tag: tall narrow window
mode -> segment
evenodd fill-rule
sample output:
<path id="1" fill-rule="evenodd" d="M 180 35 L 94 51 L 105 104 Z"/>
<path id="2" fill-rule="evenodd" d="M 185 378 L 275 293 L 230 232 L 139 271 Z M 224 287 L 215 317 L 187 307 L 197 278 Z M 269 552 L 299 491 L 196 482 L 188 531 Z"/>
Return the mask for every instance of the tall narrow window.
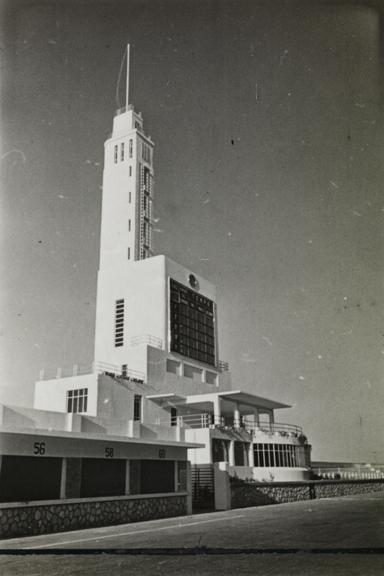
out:
<path id="1" fill-rule="evenodd" d="M 132 166 L 129 166 L 129 176 L 132 176 Z"/>
<path id="2" fill-rule="evenodd" d="M 141 414 L 142 410 L 142 399 L 141 395 L 134 394 L 134 399 L 134 421 L 137 421 L 141 422 L 141 418 L 142 418 Z"/>
<path id="3" fill-rule="evenodd" d="M 114 163 L 117 163 L 118 161 L 118 147 L 116 144 L 114 147 Z"/>
<path id="4" fill-rule="evenodd" d="M 120 154 L 121 161 L 124 161 L 124 143 L 121 143 L 121 147 Z"/>
<path id="5" fill-rule="evenodd" d="M 177 424 L 177 409 L 175 407 L 171 407 L 170 416 L 171 414 L 171 426 L 176 426 Z"/>
<path id="6" fill-rule="evenodd" d="M 128 222 L 128 231 L 131 231 L 131 219 L 129 219 Z"/>
<path id="7" fill-rule="evenodd" d="M 130 247 L 128 247 L 128 260 L 130 260 Z"/>
<path id="8" fill-rule="evenodd" d="M 67 391 L 67 413 L 82 413 L 87 412 L 88 388 L 82 389 L 71 390 Z"/>
<path id="9" fill-rule="evenodd" d="M 133 141 L 131 138 L 129 141 L 129 158 L 132 158 L 133 154 Z"/>
<path id="10" fill-rule="evenodd" d="M 131 203 L 131 192 L 129 192 L 129 203 Z"/>
<path id="11" fill-rule="evenodd" d="M 128 369 L 127 364 L 123 364 L 121 368 L 121 373 L 123 377 L 127 377 L 127 375 Z"/>
<path id="12" fill-rule="evenodd" d="M 124 299 L 118 299 L 115 304 L 115 347 L 119 347 L 123 346 L 124 342 Z"/>

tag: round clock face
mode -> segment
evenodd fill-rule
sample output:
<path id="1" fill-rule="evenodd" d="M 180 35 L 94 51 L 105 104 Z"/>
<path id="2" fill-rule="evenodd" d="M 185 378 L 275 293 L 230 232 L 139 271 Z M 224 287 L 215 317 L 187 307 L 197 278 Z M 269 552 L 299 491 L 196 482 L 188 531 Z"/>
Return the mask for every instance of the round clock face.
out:
<path id="1" fill-rule="evenodd" d="M 199 284 L 197 278 L 192 274 L 190 274 L 189 277 L 189 282 L 191 287 L 195 289 L 197 289 L 199 288 Z"/>

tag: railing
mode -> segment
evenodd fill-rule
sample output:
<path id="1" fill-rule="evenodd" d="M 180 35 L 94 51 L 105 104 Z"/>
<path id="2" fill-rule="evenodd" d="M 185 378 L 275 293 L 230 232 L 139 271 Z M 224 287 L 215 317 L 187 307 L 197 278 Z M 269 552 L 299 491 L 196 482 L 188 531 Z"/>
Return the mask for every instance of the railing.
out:
<path id="1" fill-rule="evenodd" d="M 255 435 L 259 432 L 270 434 L 277 434 L 281 436 L 300 436 L 303 434 L 301 426 L 283 423 L 279 423 L 261 422 L 257 423 L 244 419 L 244 426 L 247 430 Z"/>
<path id="2" fill-rule="evenodd" d="M 229 370 L 229 363 L 225 361 L 221 360 L 219 360 L 218 363 L 218 368 L 220 372 L 228 372 Z"/>
<path id="3" fill-rule="evenodd" d="M 187 428 L 204 428 L 213 427 L 221 429 L 225 431 L 243 430 L 255 436 L 259 434 L 277 435 L 283 437 L 298 437 L 303 436 L 301 427 L 292 424 L 276 423 L 273 424 L 261 422 L 258 425 L 253 422 L 247 422 L 245 418 L 238 422 L 233 419 L 221 417 L 215 417 L 210 413 L 199 413 L 197 414 L 189 414 L 177 416 L 172 422 L 172 424 Z M 170 425 L 170 420 L 165 421 L 158 421 L 157 424 Z"/>
<path id="4" fill-rule="evenodd" d="M 375 468 L 375 465 L 367 464 L 355 464 L 348 466 L 316 467 L 315 465 L 312 469 L 315 474 L 324 479 L 365 479 L 384 478 L 384 471 Z"/>
<path id="5" fill-rule="evenodd" d="M 157 337 L 150 335 L 139 335 L 131 338 L 130 342 L 131 346 L 137 346 L 142 344 L 146 344 L 157 348 L 162 349 L 163 345 L 163 343 L 161 339 Z"/>
<path id="6" fill-rule="evenodd" d="M 99 374 L 104 373 L 116 377 L 125 378 L 125 379 L 141 383 L 145 381 L 145 376 L 143 372 L 138 371 L 127 368 L 123 368 L 112 364 L 99 362 L 93 362 L 95 363 L 84 365 L 74 364 L 74 365 L 61 368 L 57 368 L 56 372 L 50 371 L 40 370 L 39 380 L 48 380 L 96 373 Z"/>

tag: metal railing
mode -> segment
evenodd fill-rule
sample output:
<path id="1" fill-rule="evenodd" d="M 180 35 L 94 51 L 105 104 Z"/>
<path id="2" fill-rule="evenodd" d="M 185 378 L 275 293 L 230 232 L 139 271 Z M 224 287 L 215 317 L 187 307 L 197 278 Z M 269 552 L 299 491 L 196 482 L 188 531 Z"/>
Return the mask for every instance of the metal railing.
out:
<path id="1" fill-rule="evenodd" d="M 384 472 L 378 468 L 375 468 L 375 465 L 367 464 L 356 464 L 349 466 L 316 467 L 315 465 L 312 469 L 316 475 L 324 479 L 367 479 L 384 478 Z"/>
<path id="2" fill-rule="evenodd" d="M 293 424 L 277 423 L 272 424 L 261 422 L 258 425 L 253 422 L 247 422 L 245 418 L 237 422 L 233 419 L 221 417 L 216 417 L 211 413 L 196 413 L 177 416 L 172 422 L 172 424 L 187 428 L 205 428 L 212 427 L 219 428 L 225 431 L 238 430 L 243 430 L 255 436 L 259 434 L 277 435 L 283 437 L 298 437 L 303 435 L 301 426 L 291 425 Z M 159 420 L 156 424 L 170 425 L 170 420 L 164 421 Z"/>
<path id="3" fill-rule="evenodd" d="M 107 363 L 95 362 L 94 363 L 85 365 L 75 364 L 71 366 L 60 367 L 55 371 L 50 371 L 40 370 L 39 380 L 47 380 L 63 378 L 89 374 L 99 374 L 104 373 L 116 377 L 124 378 L 133 381 L 142 383 L 145 379 L 144 373 L 140 371 L 130 369 L 127 367 L 123 369 L 122 367 Z"/>
<path id="4" fill-rule="evenodd" d="M 145 334 L 147 335 L 138 335 L 131 338 L 130 342 L 131 346 L 137 346 L 143 344 L 145 344 L 161 349 L 163 348 L 163 343 L 161 339 L 157 337 L 151 335 Z"/>
<path id="5" fill-rule="evenodd" d="M 245 419 L 244 419 L 243 423 L 247 431 L 252 432 L 255 436 L 259 432 L 270 434 L 277 434 L 281 436 L 301 436 L 303 433 L 301 427 L 296 425 L 283 423 L 260 422 L 258 423 Z"/>

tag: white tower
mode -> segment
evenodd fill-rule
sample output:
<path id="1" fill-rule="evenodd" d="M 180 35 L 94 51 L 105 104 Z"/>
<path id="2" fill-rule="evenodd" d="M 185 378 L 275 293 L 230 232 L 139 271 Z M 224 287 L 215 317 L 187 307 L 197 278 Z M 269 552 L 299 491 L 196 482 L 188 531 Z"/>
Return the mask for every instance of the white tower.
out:
<path id="1" fill-rule="evenodd" d="M 195 366 L 198 374 L 202 375 L 204 370 L 218 373 L 218 357 L 216 303 L 216 289 L 210 282 L 161 255 L 153 256 L 151 244 L 153 187 L 153 142 L 144 134 L 142 117 L 128 104 L 129 80 L 129 47 L 127 53 L 127 89 L 126 106 L 114 116 L 112 135 L 105 144 L 100 250 L 100 263 L 98 275 L 95 341 L 95 363 L 115 366 L 123 371 L 127 369 L 147 373 L 148 364 L 143 345 L 154 346 L 163 353 L 161 364 L 164 368 L 166 361 L 177 362 L 181 372 L 181 358 L 185 358 L 188 365 L 186 371 Z"/>
<path id="2" fill-rule="evenodd" d="M 128 104 L 129 46 L 127 52 L 127 87 L 126 106 L 118 111 L 114 117 L 112 134 L 105 143 L 100 251 L 100 270 L 124 265 L 126 262 L 144 259 L 152 255 L 152 210 L 153 188 L 153 143 L 143 130 L 143 121 L 141 115 L 135 112 L 132 106 Z"/>

